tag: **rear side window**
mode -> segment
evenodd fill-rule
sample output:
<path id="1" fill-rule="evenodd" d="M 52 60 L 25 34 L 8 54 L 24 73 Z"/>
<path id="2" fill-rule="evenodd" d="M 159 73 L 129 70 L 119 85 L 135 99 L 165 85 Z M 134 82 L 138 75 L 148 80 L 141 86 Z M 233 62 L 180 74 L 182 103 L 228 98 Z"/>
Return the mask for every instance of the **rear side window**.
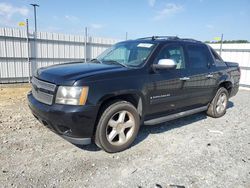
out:
<path id="1" fill-rule="evenodd" d="M 187 50 L 189 61 L 190 67 L 193 68 L 208 68 L 209 60 L 208 51 L 209 50 L 204 47 L 206 46 L 196 45 L 189 45 L 187 46 Z"/>
<path id="2" fill-rule="evenodd" d="M 214 49 L 210 48 L 211 51 L 213 56 L 216 61 L 222 61 L 222 59 Z"/>
<path id="3" fill-rule="evenodd" d="M 215 61 L 215 65 L 218 67 L 225 67 L 226 65 L 224 61 L 223 60 L 214 49 L 210 48 L 212 55 L 213 56 Z"/>

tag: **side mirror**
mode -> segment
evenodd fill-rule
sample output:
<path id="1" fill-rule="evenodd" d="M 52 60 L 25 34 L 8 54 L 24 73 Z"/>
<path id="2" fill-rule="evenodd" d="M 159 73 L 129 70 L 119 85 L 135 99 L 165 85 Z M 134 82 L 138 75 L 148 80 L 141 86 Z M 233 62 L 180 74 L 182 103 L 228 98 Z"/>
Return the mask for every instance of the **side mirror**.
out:
<path id="1" fill-rule="evenodd" d="M 170 59 L 160 59 L 158 62 L 158 64 L 153 64 L 153 68 L 157 70 L 158 68 L 158 70 L 165 69 L 176 68 L 177 64 L 174 60 Z"/>

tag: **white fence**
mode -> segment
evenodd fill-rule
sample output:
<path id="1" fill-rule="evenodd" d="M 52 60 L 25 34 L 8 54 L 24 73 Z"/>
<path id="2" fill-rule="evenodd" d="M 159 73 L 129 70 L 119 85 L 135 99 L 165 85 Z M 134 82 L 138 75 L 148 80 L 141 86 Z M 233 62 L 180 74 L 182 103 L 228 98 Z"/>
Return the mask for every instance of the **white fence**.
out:
<path id="1" fill-rule="evenodd" d="M 222 53 L 221 55 L 224 61 L 228 61 L 235 62 L 239 63 L 239 64 L 241 68 L 241 78 L 240 82 L 241 86 L 250 87 L 250 43 L 245 43 L 247 44 L 223 44 L 222 47 Z M 210 44 L 210 46 L 216 50 L 218 52 L 219 52 L 220 44 Z"/>
<path id="2" fill-rule="evenodd" d="M 35 47 L 34 36 L 30 33 L 28 37 L 29 41 L 27 43 L 27 34 L 25 30 L 22 30 L 10 28 L 0 28 L 0 83 L 4 83 L 27 82 L 31 74 L 31 66 L 40 67 L 72 61 L 85 60 L 85 36 L 68 35 L 54 33 L 40 32 L 37 33 L 37 44 Z M 222 57 L 225 61 L 231 61 L 239 63 L 241 68 L 241 85 L 250 87 L 250 43 L 245 44 L 223 44 Z M 90 59 L 94 58 L 110 46 L 119 40 L 94 37 L 87 37 L 86 46 L 86 59 Z M 215 50 L 219 52 L 220 44 L 210 44 Z"/>
<path id="3" fill-rule="evenodd" d="M 27 38 L 27 34 L 25 30 L 22 30 L 10 28 L 0 28 L 0 83 L 4 83 L 27 82 L 31 74 L 31 67 L 35 65 L 35 68 L 40 67 L 63 63 L 72 61 L 85 60 L 85 36 L 80 36 L 53 33 L 41 32 L 37 32 L 36 47 L 34 40 L 34 35 L 29 33 L 28 41 Z M 112 39 L 93 37 L 87 37 L 86 50 L 86 60 L 91 59 L 95 57 L 113 44 L 119 41 L 118 40 Z"/>

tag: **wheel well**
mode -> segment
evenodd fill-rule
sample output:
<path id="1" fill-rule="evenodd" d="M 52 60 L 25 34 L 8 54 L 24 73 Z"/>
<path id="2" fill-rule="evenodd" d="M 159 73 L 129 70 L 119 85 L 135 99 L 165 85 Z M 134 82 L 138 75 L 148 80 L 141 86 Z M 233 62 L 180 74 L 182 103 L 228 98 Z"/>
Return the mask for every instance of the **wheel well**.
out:
<path id="1" fill-rule="evenodd" d="M 232 87 L 232 83 L 229 81 L 224 81 L 226 82 L 222 82 L 220 85 L 220 87 L 223 87 L 227 89 L 229 94 L 231 93 Z"/>
<path id="2" fill-rule="evenodd" d="M 113 103 L 119 101 L 126 101 L 131 103 L 137 110 L 139 114 L 139 115 L 141 119 L 142 111 L 142 102 L 140 96 L 136 94 L 121 94 L 123 95 L 114 96 L 107 99 L 102 102 L 100 107 L 98 113 L 95 123 L 94 135 L 97 127 L 97 125 L 102 114 L 108 106 L 109 106 Z"/>

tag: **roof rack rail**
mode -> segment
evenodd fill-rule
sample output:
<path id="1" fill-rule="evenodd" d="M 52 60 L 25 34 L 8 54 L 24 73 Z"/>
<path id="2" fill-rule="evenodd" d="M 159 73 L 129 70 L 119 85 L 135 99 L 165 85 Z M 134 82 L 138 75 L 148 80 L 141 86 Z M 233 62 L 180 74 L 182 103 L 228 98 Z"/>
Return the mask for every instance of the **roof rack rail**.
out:
<path id="1" fill-rule="evenodd" d="M 201 42 L 201 41 L 189 38 L 181 38 L 181 40 L 189 41 L 194 42 Z"/>
<path id="2" fill-rule="evenodd" d="M 152 36 L 150 37 L 139 38 L 136 40 L 143 40 L 150 39 L 148 40 L 152 39 L 151 40 L 161 39 L 172 40 L 181 39 L 179 37 L 175 36 Z"/>

